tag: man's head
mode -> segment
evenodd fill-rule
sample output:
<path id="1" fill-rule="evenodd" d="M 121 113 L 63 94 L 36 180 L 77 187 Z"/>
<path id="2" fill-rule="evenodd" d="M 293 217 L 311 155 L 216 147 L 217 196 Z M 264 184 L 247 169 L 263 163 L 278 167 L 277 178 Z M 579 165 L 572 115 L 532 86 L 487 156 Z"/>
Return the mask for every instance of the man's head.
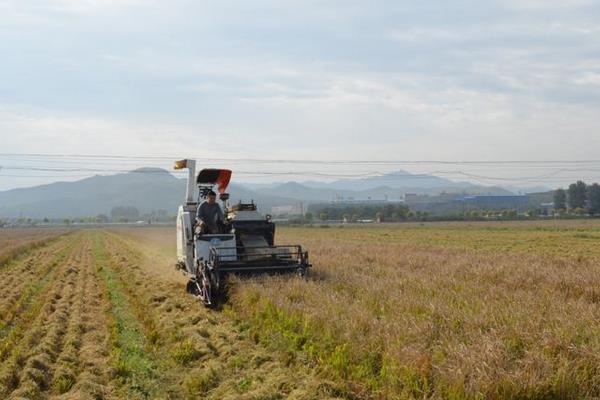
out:
<path id="1" fill-rule="evenodd" d="M 214 204 L 216 200 L 216 193 L 212 190 L 208 192 L 207 198 L 207 202 L 210 204 Z"/>

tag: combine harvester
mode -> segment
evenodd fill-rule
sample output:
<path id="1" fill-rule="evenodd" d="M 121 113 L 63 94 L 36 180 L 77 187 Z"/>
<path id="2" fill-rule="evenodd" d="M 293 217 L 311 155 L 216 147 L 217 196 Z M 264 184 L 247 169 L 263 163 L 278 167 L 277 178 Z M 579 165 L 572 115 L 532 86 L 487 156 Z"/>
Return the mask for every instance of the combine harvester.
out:
<path id="1" fill-rule="evenodd" d="M 191 278 L 187 284 L 187 291 L 196 296 L 207 306 L 213 305 L 222 292 L 224 277 L 229 273 L 295 272 L 304 277 L 310 266 L 307 252 L 303 251 L 300 245 L 274 246 L 275 226 L 269 216 L 264 216 L 259 213 L 254 203 L 239 203 L 229 207 L 228 202 L 229 194 L 225 192 L 231 177 L 231 171 L 223 169 L 203 169 L 196 177 L 195 168 L 195 160 L 186 159 L 175 162 L 175 170 L 188 168 L 188 177 L 185 204 L 179 206 L 177 218 L 177 250 L 178 262 L 175 266 Z M 216 184 L 223 205 L 224 221 L 217 221 L 218 233 L 203 233 L 201 225 L 195 217 L 199 203 L 205 200 Z M 198 200 L 194 199 L 195 185 L 199 191 Z"/>

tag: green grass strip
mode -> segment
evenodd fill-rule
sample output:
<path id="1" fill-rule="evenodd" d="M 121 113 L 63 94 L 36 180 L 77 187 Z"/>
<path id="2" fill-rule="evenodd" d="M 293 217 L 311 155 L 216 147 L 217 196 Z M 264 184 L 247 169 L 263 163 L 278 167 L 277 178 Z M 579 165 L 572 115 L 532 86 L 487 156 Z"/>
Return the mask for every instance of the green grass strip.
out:
<path id="1" fill-rule="evenodd" d="M 96 269 L 104 283 L 110 305 L 110 309 L 108 313 L 112 344 L 112 356 L 114 372 L 124 391 L 135 398 L 160 398 L 161 389 L 157 383 L 158 372 L 152 358 L 152 354 L 147 351 L 147 341 L 140 323 L 136 318 L 129 300 L 116 272 L 112 268 L 109 261 L 109 257 L 103 246 L 102 233 L 95 233 L 94 238 L 93 253 L 96 264 Z"/>
<path id="2" fill-rule="evenodd" d="M 320 365 L 338 384 L 334 395 L 349 399 L 383 395 L 387 387 L 401 394 L 400 398 L 415 398 L 426 397 L 432 388 L 430 382 L 421 376 L 418 371 L 399 367 L 393 360 L 386 358 L 375 342 L 369 352 L 357 352 L 349 343 L 345 342 L 334 332 L 318 323 L 314 323 L 304 315 L 281 309 L 268 299 L 264 298 L 257 291 L 236 296 L 236 301 L 229 305 L 226 311 L 230 316 L 246 325 L 249 329 L 252 337 L 257 339 L 268 348 L 287 354 L 293 359 L 302 354 Z"/>

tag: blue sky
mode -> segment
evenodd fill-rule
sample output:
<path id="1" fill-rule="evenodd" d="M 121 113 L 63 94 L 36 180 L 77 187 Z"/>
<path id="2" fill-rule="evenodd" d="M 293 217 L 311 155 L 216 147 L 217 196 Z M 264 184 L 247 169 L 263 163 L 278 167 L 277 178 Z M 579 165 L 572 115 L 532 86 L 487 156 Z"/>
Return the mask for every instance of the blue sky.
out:
<path id="1" fill-rule="evenodd" d="M 600 145 L 600 1 L 537 0 L 428 2 L 362 1 L 162 1 L 106 0 L 18 1 L 0 0 L 0 152 L 15 153 L 121 154 L 309 159 L 496 160 L 596 159 Z M 42 181 L 0 177 L 0 190 Z"/>

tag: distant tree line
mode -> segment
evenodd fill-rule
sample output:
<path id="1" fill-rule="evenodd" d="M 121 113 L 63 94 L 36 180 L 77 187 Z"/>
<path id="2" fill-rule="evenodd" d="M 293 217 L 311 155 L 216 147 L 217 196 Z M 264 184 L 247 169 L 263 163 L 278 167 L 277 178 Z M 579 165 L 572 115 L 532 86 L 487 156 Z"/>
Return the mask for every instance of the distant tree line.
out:
<path id="1" fill-rule="evenodd" d="M 568 189 L 559 188 L 554 193 L 554 208 L 560 212 L 569 212 L 577 214 L 583 214 L 587 213 L 593 215 L 600 214 L 600 185 L 596 183 L 589 185 L 580 180 L 569 185 Z"/>
<path id="2" fill-rule="evenodd" d="M 112 208 L 109 214 L 100 214 L 93 216 L 72 217 L 50 218 L 49 217 L 39 218 L 24 217 L 0 219 L 0 227 L 13 226 L 21 226 L 25 227 L 32 226 L 56 225 L 93 224 L 118 223 L 128 223 L 142 221 L 149 223 L 163 223 L 175 221 L 175 213 L 171 214 L 164 209 L 155 210 L 145 213 L 141 213 L 136 207 L 128 206 L 120 206 Z"/>
<path id="3" fill-rule="evenodd" d="M 426 211 L 415 211 L 411 210 L 405 205 L 367 206 L 360 206 L 316 205 L 311 207 L 311 212 L 307 212 L 304 217 L 304 220 L 298 219 L 291 220 L 292 223 L 308 223 L 322 221 L 331 221 L 335 220 L 347 222 L 357 222 L 363 220 L 370 220 L 382 222 L 425 221 L 480 221 L 499 220 L 534 219 L 542 215 L 531 211 L 519 215 L 516 209 L 488 209 L 464 211 L 455 213 L 437 214 L 432 214 Z"/>
<path id="4" fill-rule="evenodd" d="M 484 210 L 475 210 L 460 212 L 456 215 L 459 219 L 468 220 L 478 220 L 483 219 L 490 220 L 517 219 L 518 213 L 516 209 L 511 209 L 495 210 L 482 209 Z"/>
<path id="5" fill-rule="evenodd" d="M 310 211 L 305 215 L 305 219 L 310 223 L 315 217 L 322 221 L 331 220 L 337 220 L 351 222 L 368 219 L 393 222 L 403 221 L 415 216 L 405 204 L 388 204 L 382 205 L 360 204 L 354 205 L 317 205 L 311 206 Z"/>
<path id="6" fill-rule="evenodd" d="M 131 206 L 119 206 L 111 209 L 110 214 L 113 221 L 123 222 L 134 221 L 139 219 L 140 214 L 139 210 L 135 207 Z"/>

